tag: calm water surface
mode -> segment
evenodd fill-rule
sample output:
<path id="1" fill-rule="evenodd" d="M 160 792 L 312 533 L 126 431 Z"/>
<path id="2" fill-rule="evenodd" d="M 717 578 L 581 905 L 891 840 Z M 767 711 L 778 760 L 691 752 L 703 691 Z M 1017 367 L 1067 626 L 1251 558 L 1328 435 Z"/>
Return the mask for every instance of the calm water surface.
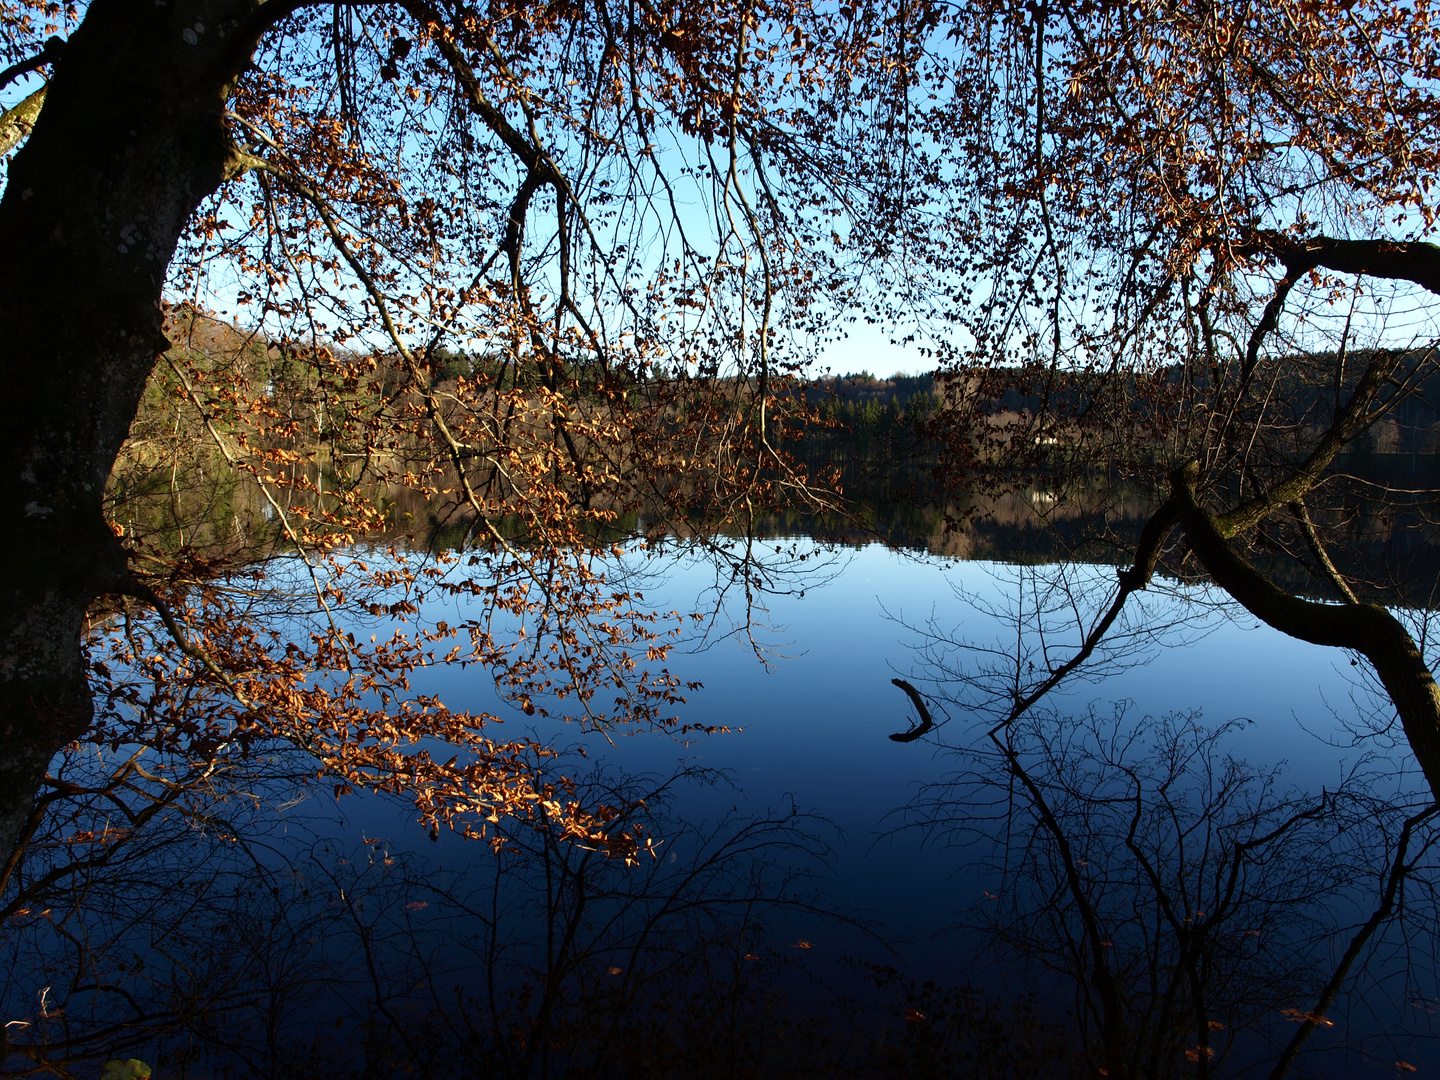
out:
<path id="1" fill-rule="evenodd" d="M 677 810 L 689 822 L 797 807 L 821 813 L 839 828 L 827 887 L 833 904 L 868 918 L 895 945 L 892 953 L 841 925 L 798 916 L 773 928 L 779 945 L 794 937 L 810 943 L 807 960 L 819 966 L 845 956 L 898 959 L 919 976 L 1009 989 L 1035 985 L 1030 975 L 1010 970 L 967 925 L 995 882 L 953 832 L 920 829 L 905 808 L 960 767 L 953 746 L 973 743 L 986 717 L 968 707 L 954 675 L 1039 644 L 1034 628 L 1018 640 L 1015 618 L 1061 570 L 919 557 L 878 546 L 825 550 L 787 539 L 778 546 L 809 553 L 780 593 L 765 594 L 749 611 L 734 587 L 716 610 L 718 576 L 713 559 L 680 553 L 637 561 L 647 601 L 664 610 L 715 612 L 706 629 L 680 642 L 668 665 L 681 680 L 703 682 L 682 713 L 685 722 L 729 726 L 733 731 L 683 742 L 648 732 L 610 742 L 560 725 L 529 728 L 541 737 L 582 745 L 591 760 L 660 776 L 687 764 L 723 771 L 729 783 L 682 794 Z M 1277 769 L 1277 785 L 1313 793 L 1335 789 L 1362 759 L 1381 788 L 1413 793 L 1417 780 L 1407 754 L 1382 736 L 1355 737 L 1364 717 L 1385 710 L 1346 655 L 1277 634 L 1203 589 L 1161 582 L 1139 599 L 1134 636 L 1124 657 L 1083 671 L 1046 699 L 1061 714 L 1108 713 L 1123 702 L 1128 730 L 1165 714 L 1194 712 L 1205 726 L 1244 721 L 1223 739 L 1223 750 L 1256 766 Z M 395 846 L 441 862 L 464 857 L 457 843 L 417 844 L 402 821 L 372 807 L 358 812 L 369 834 L 390 825 Z M 497 710 L 494 692 L 460 672 L 437 672 L 423 689 L 440 691 L 451 706 Z M 1069 568 L 1079 616 L 1089 621 L 1114 585 L 1114 567 Z M 890 680 L 906 677 L 928 697 L 940 724 L 929 736 L 903 745 L 886 737 L 915 723 L 909 700 Z M 1073 620 L 1067 629 L 1062 603 L 1048 642 L 1057 660 L 1068 658 L 1078 639 Z M 1412 1061 L 1436 1063 L 1423 1044 L 1406 1049 Z M 1346 1058 L 1337 1076 L 1376 1064 Z M 956 648 L 961 642 L 990 649 L 978 659 Z M 515 726 L 532 723 L 516 712 Z"/>
<path id="2" fill-rule="evenodd" d="M 680 784 L 655 833 L 659 857 L 634 870 L 600 860 L 596 909 L 642 918 L 697 864 L 697 829 L 802 810 L 819 816 L 800 823 L 826 843 L 825 859 L 767 841 L 716 886 L 744 898 L 755 874 L 784 874 L 786 858 L 807 863 L 812 884 L 765 893 L 807 900 L 771 908 L 735 932 L 742 910 L 723 898 L 716 921 L 678 924 L 667 957 L 684 955 L 693 929 L 737 972 L 777 957 L 787 994 L 826 1008 L 864 982 L 864 964 L 888 964 L 949 987 L 970 983 L 999 1001 L 1033 990 L 1055 1018 L 1076 1007 L 1072 986 L 1034 961 L 1047 933 L 1069 920 L 1064 895 L 1046 918 L 1014 870 L 1029 843 L 1044 868 L 1048 841 L 1036 831 L 1001 859 L 992 838 L 1026 813 L 1025 799 L 984 736 L 1009 685 L 1032 684 L 1069 657 L 1116 587 L 1113 566 L 1025 566 L 919 557 L 879 546 L 826 548 L 804 539 L 770 540 L 760 588 L 747 599 L 725 558 L 681 549 L 629 553 L 613 573 L 656 609 L 705 614 L 676 644 L 667 666 L 681 681 L 698 683 L 679 719 L 731 730 L 684 741 L 650 730 L 615 739 L 527 716 L 500 698 L 484 672 L 443 666 L 416 672 L 415 691 L 440 694 L 449 706 L 503 716 L 502 739 L 530 732 L 543 742 L 572 748 L 560 767 L 576 778 L 593 768 L 662 779 L 684 768 L 708 769 L 713 782 Z M 496 971 L 527 980 L 554 954 L 552 870 L 582 856 L 569 844 L 540 860 L 514 853 L 499 858 L 454 834 L 428 839 L 405 807 L 360 794 L 336 803 L 318 797 L 272 812 L 256 800 L 257 844 L 223 863 L 234 901 L 216 898 L 216 927 L 194 934 L 201 949 L 235 931 L 272 965 L 300 972 L 266 1015 L 245 1013 L 256 1032 L 275 1021 L 302 1040 L 321 1022 L 372 1031 L 376 995 L 421 1016 L 466 1016 L 495 997 Z M 1184 801 L 1213 790 L 1227 755 L 1274 774 L 1268 791 L 1335 792 L 1365 773 L 1352 836 L 1366 831 L 1365 798 L 1381 817 L 1419 788 L 1412 761 L 1381 729 L 1391 714 L 1344 653 L 1307 645 L 1266 629 L 1204 589 L 1159 582 L 1136 598 L 1094 659 L 1043 701 L 1025 760 L 1038 767 L 1047 751 L 1086 744 L 1069 718 L 1095 717 L 1093 746 L 1135 762 L 1176 714 L 1204 727 L 1228 726 L 1216 745 L 1217 773 L 1177 781 L 1170 792 Z M 1364 977 L 1365 992 L 1336 1003 L 1337 1027 L 1320 1031 L 1303 1075 L 1394 1075 L 1400 1059 L 1433 1072 L 1440 1060 L 1425 1037 L 1381 1038 L 1394 1030 L 1415 1031 L 1434 1000 L 1434 938 L 1383 939 Z M 1296 932 L 1333 958 L 1373 905 L 1372 882 L 1360 872 Z M 1137 890 L 1133 879 L 1111 890 L 1108 864 L 1126 865 L 1124 828 L 1084 832 L 1071 811 L 1072 838 L 1117 927 Z M 1222 1075 L 1244 1075 L 1290 1035 L 1292 999 L 1268 1002 L 1223 1059 Z M 639 960 L 602 927 L 578 979 L 581 1023 Z M 62 941 L 51 968 L 11 978 L 3 1002 L 13 1015 L 72 968 Z M 893 999 L 862 1014 L 872 1046 L 906 1039 L 913 1019 Z M 915 724 L 915 710 L 892 678 L 908 679 L 925 697 L 938 725 L 922 738 L 901 744 L 888 737 Z M 995 944 L 996 911 L 1031 929 L 1028 962 Z M 166 944 L 140 925 L 114 947 L 166 963 Z M 426 602 L 426 619 L 466 619 L 464 604 Z M 1307 870 L 1298 847 L 1279 849 L 1299 873 Z M 176 1047 L 151 1046 L 156 1061 L 175 1061 Z M 1254 940 L 1236 935 L 1238 955 L 1256 955 Z M 1077 777 L 1104 772 L 1081 754 Z M 144 981 L 127 959 L 116 978 Z M 1406 903 L 1430 902 L 1417 883 Z M 1406 971 L 1415 956 L 1429 956 L 1430 966 Z M 624 907 L 631 884 L 644 903 Z"/>

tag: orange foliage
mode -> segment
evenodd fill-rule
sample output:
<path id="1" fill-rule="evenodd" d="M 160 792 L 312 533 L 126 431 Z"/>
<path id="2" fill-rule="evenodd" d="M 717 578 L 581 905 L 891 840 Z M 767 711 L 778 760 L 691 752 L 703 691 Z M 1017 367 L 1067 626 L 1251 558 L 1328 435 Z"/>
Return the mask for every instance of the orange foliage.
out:
<path id="1" fill-rule="evenodd" d="M 97 742 L 162 750 L 189 776 L 230 755 L 301 747 L 337 795 L 361 787 L 410 799 L 425 825 L 492 839 L 501 815 L 538 815 L 628 861 L 649 843 L 616 824 L 625 808 L 579 805 L 543 739 L 494 734 L 511 709 L 609 731 L 649 727 L 690 734 L 676 714 L 688 690 L 664 666 L 686 614 L 653 610 L 621 564 L 667 534 L 710 546 L 721 527 L 752 537 L 765 513 L 831 499 L 782 449 L 787 431 L 805 417 L 790 380 L 832 328 L 829 288 L 843 288 L 832 208 L 859 190 L 822 112 L 830 95 L 879 63 L 895 33 L 877 14 L 862 20 L 801 0 L 772 5 L 694 3 L 623 10 L 567 4 L 517 9 L 411 0 L 386 8 L 235 5 L 186 25 L 188 44 L 230 19 L 272 21 L 224 106 L 233 144 L 225 182 L 189 223 L 170 270 L 170 338 L 113 479 L 108 513 L 130 556 L 132 607 L 97 609 L 91 651 Z M 507 704 L 495 711 L 455 709 L 424 689 L 417 673 L 440 664 L 471 670 Z M 5 3 L 7 62 L 56 26 L 43 4 Z M 173 495 L 164 528 L 135 506 L 163 480 Z M 754 560 L 713 547 L 733 578 L 752 589 Z M 223 490 L 235 527 L 211 518 Z"/>

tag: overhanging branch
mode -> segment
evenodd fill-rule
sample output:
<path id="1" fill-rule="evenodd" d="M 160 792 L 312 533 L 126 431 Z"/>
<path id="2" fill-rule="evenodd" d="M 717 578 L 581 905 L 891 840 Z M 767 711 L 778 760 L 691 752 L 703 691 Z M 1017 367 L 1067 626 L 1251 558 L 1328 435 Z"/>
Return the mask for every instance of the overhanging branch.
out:
<path id="1" fill-rule="evenodd" d="M 1195 491 L 1199 465 L 1192 463 L 1172 473 L 1172 501 L 1178 509 L 1181 525 L 1191 549 L 1214 581 L 1250 613 L 1285 634 L 1314 644 L 1347 649 L 1364 655 L 1373 666 L 1398 713 L 1409 742 L 1433 792 L 1440 799 L 1440 689 L 1408 631 L 1386 608 L 1371 604 L 1328 604 L 1305 600 L 1278 588 L 1229 546 L 1216 520 L 1199 504 Z"/>
<path id="2" fill-rule="evenodd" d="M 1347 443 L 1373 421 L 1375 410 L 1371 408 L 1385 383 L 1402 359 L 1404 353 L 1384 351 L 1374 355 L 1349 398 L 1325 433 L 1291 477 L 1233 509 L 1212 519 L 1221 536 L 1230 537 L 1251 528 L 1277 511 L 1304 498 L 1322 479 L 1327 469 Z"/>
<path id="3" fill-rule="evenodd" d="M 1288 278 L 1295 279 L 1305 273 L 1321 268 L 1340 273 L 1411 282 L 1440 296 L 1440 246 L 1426 242 L 1373 239 L 1350 240 L 1320 236 L 1298 241 L 1279 233 L 1264 231 L 1251 240 L 1231 246 L 1228 253 L 1239 258 L 1267 255 L 1285 264 Z"/>
<path id="4" fill-rule="evenodd" d="M 52 36 L 47 39 L 39 53 L 34 56 L 18 62 L 0 72 L 0 91 L 13 81 L 48 64 L 58 61 L 64 52 L 65 42 L 58 37 Z"/>

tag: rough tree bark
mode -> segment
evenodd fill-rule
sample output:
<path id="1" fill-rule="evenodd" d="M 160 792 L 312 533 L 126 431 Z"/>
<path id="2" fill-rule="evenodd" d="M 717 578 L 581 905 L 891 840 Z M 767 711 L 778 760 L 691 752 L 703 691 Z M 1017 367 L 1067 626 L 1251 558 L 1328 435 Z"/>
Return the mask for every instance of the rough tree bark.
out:
<path id="1" fill-rule="evenodd" d="M 0 378 L 9 402 L 0 432 L 0 561 L 6 577 L 0 596 L 0 847 L 8 852 L 55 752 L 84 731 L 93 714 L 81 644 L 87 610 L 97 597 L 125 587 L 127 555 L 102 516 L 102 492 L 157 357 L 169 345 L 161 331 L 161 289 L 180 234 L 197 208 L 234 166 L 224 115 L 227 97 L 251 54 L 271 8 L 249 0 L 95 0 L 55 66 L 34 131 L 12 161 L 0 215 Z"/>

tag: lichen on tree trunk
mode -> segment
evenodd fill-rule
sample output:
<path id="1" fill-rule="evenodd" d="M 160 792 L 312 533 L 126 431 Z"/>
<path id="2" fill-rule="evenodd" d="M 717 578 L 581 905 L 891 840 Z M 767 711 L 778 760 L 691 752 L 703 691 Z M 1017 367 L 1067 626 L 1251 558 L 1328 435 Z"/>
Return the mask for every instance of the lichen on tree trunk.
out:
<path id="1" fill-rule="evenodd" d="M 0 115 L 0 155 L 7 154 L 30 134 L 43 105 L 46 94 L 46 87 L 42 86 L 20 101 L 16 106 Z"/>

